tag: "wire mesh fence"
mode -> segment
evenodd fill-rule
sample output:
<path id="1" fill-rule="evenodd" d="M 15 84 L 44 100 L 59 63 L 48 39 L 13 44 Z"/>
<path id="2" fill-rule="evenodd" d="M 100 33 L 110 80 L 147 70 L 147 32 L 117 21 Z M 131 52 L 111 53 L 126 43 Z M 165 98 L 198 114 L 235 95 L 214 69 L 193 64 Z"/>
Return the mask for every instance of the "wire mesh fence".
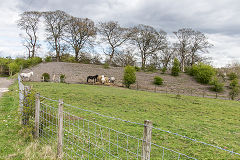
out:
<path id="1" fill-rule="evenodd" d="M 137 81 L 136 84 L 131 87 L 132 89 L 142 91 L 146 91 L 153 92 L 170 94 L 181 95 L 192 96 L 208 98 L 219 99 L 228 100 L 232 100 L 230 94 L 226 92 L 214 92 L 216 93 L 210 92 L 210 88 L 201 89 L 187 88 L 174 88 L 167 86 L 161 86 L 155 85 L 150 87 L 146 82 L 146 85 L 140 85 Z M 233 99 L 240 102 L 240 96 L 238 96 Z"/>
<path id="2" fill-rule="evenodd" d="M 233 158 L 240 157 L 239 153 L 214 145 L 201 141 L 176 133 L 156 127 L 147 121 L 144 123 L 138 123 L 105 115 L 79 107 L 68 104 L 39 95 L 36 99 L 35 105 L 39 106 L 39 110 L 35 107 L 35 132 L 39 132 L 38 140 L 42 143 L 50 145 L 49 144 L 55 148 L 58 156 L 64 159 L 139 159 L 143 160 L 148 159 L 201 159 L 206 158 L 203 152 L 206 152 L 207 157 L 214 158 L 221 154 L 228 158 Z M 24 89 L 27 89 L 19 81 L 19 96 L 20 102 L 24 107 Z M 176 138 L 176 147 L 172 147 L 173 145 L 163 142 L 165 140 L 163 139 Z M 196 150 L 197 153 L 192 152 L 192 148 Z M 59 109 L 62 104 L 63 110 Z M 185 143 L 186 140 L 190 142 Z"/>

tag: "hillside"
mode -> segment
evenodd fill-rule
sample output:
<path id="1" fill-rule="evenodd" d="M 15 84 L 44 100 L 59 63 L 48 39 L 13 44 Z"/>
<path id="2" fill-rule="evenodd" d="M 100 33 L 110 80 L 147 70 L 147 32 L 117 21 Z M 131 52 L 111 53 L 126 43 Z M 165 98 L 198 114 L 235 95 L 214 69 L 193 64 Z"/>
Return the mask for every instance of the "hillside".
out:
<path id="1" fill-rule="evenodd" d="M 109 77 L 114 76 L 116 79 L 116 86 L 122 86 L 123 71 L 123 67 L 111 67 L 108 69 L 104 69 L 102 65 L 84 64 L 75 63 L 55 62 L 51 62 L 49 63 L 42 63 L 29 69 L 22 70 L 25 72 L 34 71 L 34 76 L 30 79 L 33 81 L 41 81 L 41 75 L 45 72 L 50 73 L 51 81 L 55 74 L 55 81 L 58 81 L 58 79 L 61 74 L 65 74 L 67 83 L 86 83 L 87 76 L 92 75 L 104 75 Z M 154 76 L 161 76 L 164 80 L 164 85 L 160 86 L 156 88 L 157 92 L 165 92 L 177 94 L 193 95 L 200 96 L 211 97 L 215 97 L 215 92 L 210 91 L 210 85 L 204 85 L 200 84 L 192 77 L 186 74 L 182 73 L 177 77 L 172 77 L 169 73 L 165 74 L 161 74 L 160 72 L 153 73 L 147 72 L 136 72 L 137 79 L 137 83 L 134 85 L 132 85 L 132 88 L 137 89 L 154 91 L 156 86 L 152 84 Z M 228 99 L 228 92 L 229 92 L 227 87 L 229 82 L 226 82 L 225 87 L 225 91 L 219 94 L 217 98 Z"/>

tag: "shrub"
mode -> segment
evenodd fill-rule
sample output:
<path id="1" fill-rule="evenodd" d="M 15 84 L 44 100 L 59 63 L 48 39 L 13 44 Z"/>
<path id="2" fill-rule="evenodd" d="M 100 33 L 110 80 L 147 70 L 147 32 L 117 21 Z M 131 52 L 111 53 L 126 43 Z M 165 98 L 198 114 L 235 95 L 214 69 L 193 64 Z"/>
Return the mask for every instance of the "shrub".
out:
<path id="1" fill-rule="evenodd" d="M 189 74 L 189 75 L 193 76 L 192 69 L 192 67 L 191 66 L 187 66 L 186 68 L 185 66 L 185 73 Z"/>
<path id="2" fill-rule="evenodd" d="M 109 69 L 110 68 L 108 63 L 105 63 L 103 66 L 104 69 Z"/>
<path id="3" fill-rule="evenodd" d="M 61 61 L 64 62 L 68 62 L 72 63 L 76 62 L 75 59 L 75 57 L 69 54 L 65 54 L 61 56 Z"/>
<path id="4" fill-rule="evenodd" d="M 162 71 L 162 75 L 163 73 L 164 75 L 167 70 L 166 66 L 165 68 L 164 66 L 161 71 Z"/>
<path id="5" fill-rule="evenodd" d="M 38 64 L 42 62 L 42 58 L 38 57 L 34 57 L 30 59 L 31 66 L 32 64 L 33 66 Z"/>
<path id="6" fill-rule="evenodd" d="M 152 64 L 153 65 L 149 65 L 145 67 L 144 71 L 151 72 L 155 72 L 156 70 L 156 66 Z"/>
<path id="7" fill-rule="evenodd" d="M 50 75 L 48 73 L 44 73 L 43 72 L 42 77 L 44 81 L 45 82 L 49 82 L 50 80 Z"/>
<path id="8" fill-rule="evenodd" d="M 175 58 L 173 64 L 172 70 L 171 74 L 174 76 L 178 76 L 180 71 L 180 64 L 177 58 Z"/>
<path id="9" fill-rule="evenodd" d="M 124 75 L 123 82 L 127 88 L 130 88 L 130 85 L 135 83 L 136 81 L 136 76 L 135 72 L 136 72 L 134 67 L 130 66 L 126 66 L 124 70 Z"/>
<path id="10" fill-rule="evenodd" d="M 137 72 L 141 70 L 141 68 L 136 66 L 135 65 L 135 69 Z"/>
<path id="11" fill-rule="evenodd" d="M 157 85 L 162 85 L 163 83 L 163 79 L 161 77 L 157 76 L 155 76 L 154 79 L 154 84 Z"/>
<path id="12" fill-rule="evenodd" d="M 216 92 L 220 92 L 223 91 L 224 84 L 220 82 L 218 78 L 216 76 L 211 82 L 210 84 L 213 85 L 211 89 Z"/>
<path id="13" fill-rule="evenodd" d="M 229 79 L 229 80 L 233 80 L 238 78 L 237 74 L 233 72 L 232 72 L 227 75 Z"/>
<path id="14" fill-rule="evenodd" d="M 51 56 L 46 56 L 48 57 L 45 57 L 44 61 L 47 62 L 52 62 L 52 60 Z"/>
<path id="15" fill-rule="evenodd" d="M 230 82 L 229 86 L 232 90 L 234 87 L 239 87 L 238 79 L 234 79 Z"/>
<path id="16" fill-rule="evenodd" d="M 234 87 L 234 89 L 233 87 L 229 93 L 230 98 L 233 100 L 239 95 L 239 87 Z"/>
<path id="17" fill-rule="evenodd" d="M 11 76 L 16 73 L 19 72 L 20 68 L 20 67 L 16 62 L 12 62 L 9 64 L 9 68 L 10 74 Z"/>
<path id="18" fill-rule="evenodd" d="M 214 68 L 212 66 L 201 63 L 200 63 L 196 65 L 193 65 L 191 72 L 191 73 L 195 78 L 197 81 L 203 84 L 208 84 L 216 74 L 216 72 Z"/>
<path id="19" fill-rule="evenodd" d="M 60 83 L 65 83 L 65 76 L 66 75 L 62 74 L 60 76 Z"/>

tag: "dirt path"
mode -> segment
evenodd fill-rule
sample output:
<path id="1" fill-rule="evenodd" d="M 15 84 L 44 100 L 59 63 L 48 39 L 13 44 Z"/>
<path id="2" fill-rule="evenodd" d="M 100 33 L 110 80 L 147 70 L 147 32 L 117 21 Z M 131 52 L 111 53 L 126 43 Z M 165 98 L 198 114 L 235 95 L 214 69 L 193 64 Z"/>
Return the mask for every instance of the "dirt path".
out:
<path id="1" fill-rule="evenodd" d="M 8 91 L 8 87 L 13 83 L 13 80 L 10 80 L 6 78 L 0 77 L 0 97 L 1 97 L 3 93 Z"/>

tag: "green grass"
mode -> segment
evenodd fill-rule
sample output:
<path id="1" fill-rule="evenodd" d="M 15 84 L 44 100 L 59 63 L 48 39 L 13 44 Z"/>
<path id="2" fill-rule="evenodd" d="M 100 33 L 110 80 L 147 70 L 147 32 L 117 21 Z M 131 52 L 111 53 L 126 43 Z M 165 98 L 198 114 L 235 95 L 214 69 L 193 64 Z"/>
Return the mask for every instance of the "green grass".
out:
<path id="1" fill-rule="evenodd" d="M 22 159 L 23 155 L 23 154 L 19 153 L 18 151 L 23 149 L 23 142 L 18 132 L 22 129 L 21 128 L 18 113 L 18 101 L 17 92 L 14 91 L 18 88 L 16 84 L 11 87 L 10 88 L 10 92 L 4 94 L 2 98 L 0 100 L 0 159 L 5 159 L 9 158 L 18 159 Z"/>
<path id="2" fill-rule="evenodd" d="M 54 159 L 56 154 L 51 148 L 53 148 L 48 145 L 43 145 L 39 143 L 37 142 L 39 141 L 29 141 L 29 137 L 26 137 L 25 129 L 24 131 L 23 128 L 20 123 L 19 109 L 18 90 L 18 86 L 16 82 L 9 88 L 9 92 L 5 93 L 4 94 L 0 99 L 0 158 L 1 160 L 10 159 L 16 160 L 29 159 Z"/>
<path id="3" fill-rule="evenodd" d="M 102 114 L 119 118 L 135 122 L 142 123 L 146 120 L 151 120 L 154 126 L 166 130 L 174 132 L 230 150 L 234 150 L 236 152 L 240 152 L 240 103 L 236 101 L 221 100 L 196 97 L 169 95 L 132 90 L 121 88 L 110 87 L 91 85 L 69 84 L 47 83 L 26 83 L 33 86 L 33 88 L 43 96 L 55 99 L 63 99 L 65 103 L 70 104 L 85 109 L 91 110 Z M 214 148 L 190 141 L 168 133 L 153 130 L 153 137 L 152 142 L 199 159 L 239 159 L 240 157 Z M 65 106 L 64 110 L 82 118 L 90 120 L 100 124 L 140 138 L 142 137 L 143 127 L 101 117 L 91 113 L 84 112 L 80 110 Z M 157 159 L 162 156 L 162 151 L 152 146 L 151 159 Z M 165 150 L 165 158 L 170 159 L 177 156 Z M 136 143 L 133 139 L 129 147 L 136 148 Z M 94 123 L 90 126 L 90 130 L 94 131 Z M 45 102 L 55 106 L 57 106 L 57 103 Z M 117 149 L 112 146 L 112 152 L 115 153 Z M 110 139 L 116 139 L 115 135 L 111 135 Z M 108 132 L 103 131 L 106 137 Z M 72 139 L 77 139 L 73 135 Z M 122 141 L 126 140 L 126 136 Z M 125 142 L 121 142 L 123 146 Z"/>

